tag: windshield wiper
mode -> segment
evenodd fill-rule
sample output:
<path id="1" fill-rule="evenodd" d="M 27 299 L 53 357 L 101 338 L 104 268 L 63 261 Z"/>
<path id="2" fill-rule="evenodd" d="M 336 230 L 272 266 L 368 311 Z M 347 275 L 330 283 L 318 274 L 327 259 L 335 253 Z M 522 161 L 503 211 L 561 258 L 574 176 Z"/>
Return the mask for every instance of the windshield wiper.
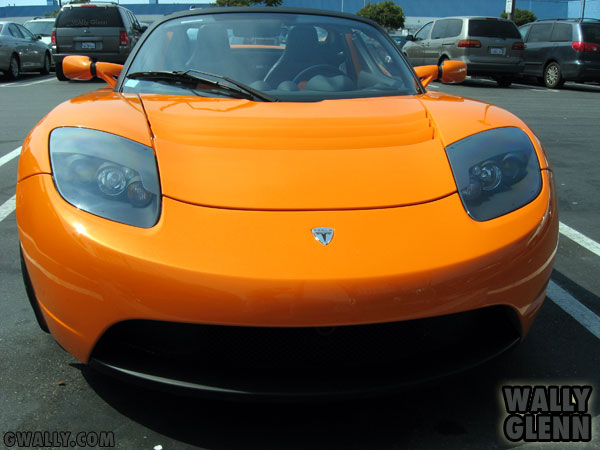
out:
<path id="1" fill-rule="evenodd" d="M 274 102 L 278 101 L 277 99 L 237 81 L 225 76 L 190 69 L 186 71 L 149 71 L 129 73 L 126 77 L 131 79 L 154 80 L 167 80 L 186 81 L 201 82 L 218 89 L 227 92 L 252 100 L 258 99 L 267 102 Z M 210 77 L 225 81 L 230 84 L 224 84 L 208 77 Z"/>

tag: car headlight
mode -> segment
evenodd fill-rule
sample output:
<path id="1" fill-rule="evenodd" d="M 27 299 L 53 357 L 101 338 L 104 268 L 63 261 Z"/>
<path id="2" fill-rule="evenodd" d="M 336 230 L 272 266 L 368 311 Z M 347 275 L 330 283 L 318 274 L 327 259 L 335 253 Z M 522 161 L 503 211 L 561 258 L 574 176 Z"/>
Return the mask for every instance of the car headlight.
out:
<path id="1" fill-rule="evenodd" d="M 49 146 L 54 183 L 59 193 L 66 201 L 78 208 L 98 216 L 118 222 L 144 228 L 151 227 L 157 223 L 160 207 L 160 188 L 157 167 L 153 149 L 134 141 L 105 132 L 85 128 L 63 127 L 52 130 Z"/>
<path id="2" fill-rule="evenodd" d="M 447 147 L 446 151 L 463 205 L 470 216 L 477 221 L 486 221 L 509 213 L 531 202 L 540 192 L 542 183 L 539 163 L 533 146 L 527 134 L 518 128 L 508 127 L 484 131 L 461 140 Z"/>

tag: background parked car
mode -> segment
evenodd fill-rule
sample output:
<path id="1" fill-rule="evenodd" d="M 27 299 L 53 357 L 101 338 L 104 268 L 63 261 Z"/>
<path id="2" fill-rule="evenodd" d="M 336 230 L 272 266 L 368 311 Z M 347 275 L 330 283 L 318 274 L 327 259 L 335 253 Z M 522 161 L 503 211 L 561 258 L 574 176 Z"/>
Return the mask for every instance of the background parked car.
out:
<path id="1" fill-rule="evenodd" d="M 56 75 L 59 80 L 66 80 L 62 68 L 62 61 L 64 57 L 73 54 L 85 55 L 95 60 L 123 64 L 134 46 L 145 29 L 140 24 L 135 16 L 131 11 L 116 4 L 108 3 L 86 3 L 82 4 L 70 4 L 63 6 L 56 19 L 55 27 L 52 33 L 52 49 L 54 61 L 56 65 Z"/>
<path id="2" fill-rule="evenodd" d="M 408 35 L 408 42 L 403 46 L 403 51 L 413 66 L 424 65 L 442 64 L 445 59 L 457 59 L 466 62 L 469 75 L 492 77 L 501 86 L 508 87 L 511 83 L 513 77 L 521 72 L 523 67 L 522 56 L 524 46 L 520 33 L 513 22 L 502 19 L 487 17 L 451 17 L 435 20 L 426 24 L 413 36 Z"/>
<path id="3" fill-rule="evenodd" d="M 565 81 L 583 82 L 588 81 L 600 81 L 600 20 L 556 19 L 549 19 L 523 25 L 519 30 L 526 43 L 524 55 L 524 75 L 535 77 L 548 88 L 557 88 L 563 85 Z"/>
<path id="4" fill-rule="evenodd" d="M 403 49 L 402 48 L 405 44 L 407 41 L 407 36 L 405 35 L 390 35 L 391 38 L 399 49 Z"/>
<path id="5" fill-rule="evenodd" d="M 54 17 L 52 18 L 35 18 L 24 23 L 23 26 L 29 30 L 32 34 L 41 36 L 41 41 L 50 47 L 51 43 L 51 35 L 53 27 L 54 27 L 55 19 Z"/>
<path id="6" fill-rule="evenodd" d="M 7 78 L 14 79 L 18 78 L 21 72 L 26 71 L 39 71 L 44 74 L 49 73 L 51 62 L 50 50 L 47 45 L 42 42 L 39 36 L 33 34 L 23 26 L 14 22 L 0 21 L 0 69 Z"/>

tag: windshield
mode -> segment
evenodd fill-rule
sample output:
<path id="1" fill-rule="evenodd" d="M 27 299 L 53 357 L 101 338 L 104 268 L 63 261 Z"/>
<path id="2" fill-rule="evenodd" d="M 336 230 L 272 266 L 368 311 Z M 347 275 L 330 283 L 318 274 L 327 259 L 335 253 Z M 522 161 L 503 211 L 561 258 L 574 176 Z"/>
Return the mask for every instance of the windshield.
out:
<path id="1" fill-rule="evenodd" d="M 35 22 L 28 22 L 24 24 L 24 27 L 34 34 L 38 34 L 42 36 L 50 36 L 54 25 L 54 21 L 49 21 L 39 22 L 33 21 Z"/>
<path id="2" fill-rule="evenodd" d="M 143 43 L 128 69 L 127 74 L 137 74 L 132 80 L 125 77 L 121 88 L 123 92 L 216 96 L 228 96 L 223 90 L 211 89 L 187 79 L 144 77 L 139 73 L 150 72 L 183 72 L 194 70 L 229 78 L 281 101 L 317 101 L 326 99 L 386 96 L 416 94 L 417 87 L 414 77 L 394 45 L 377 28 L 362 22 L 343 18 L 304 14 L 251 12 L 189 15 L 167 21 L 158 26 Z"/>

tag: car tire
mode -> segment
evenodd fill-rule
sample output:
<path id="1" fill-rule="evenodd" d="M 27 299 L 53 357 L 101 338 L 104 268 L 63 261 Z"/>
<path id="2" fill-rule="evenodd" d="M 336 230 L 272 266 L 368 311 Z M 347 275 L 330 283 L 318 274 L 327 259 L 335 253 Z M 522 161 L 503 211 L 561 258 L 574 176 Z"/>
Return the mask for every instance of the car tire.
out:
<path id="1" fill-rule="evenodd" d="M 56 78 L 60 81 L 67 81 L 68 79 L 64 74 L 62 66 L 62 61 L 59 62 L 55 64 L 55 72 Z"/>
<path id="2" fill-rule="evenodd" d="M 13 54 L 10 59 L 9 68 L 5 74 L 8 79 L 15 80 L 19 77 L 20 73 L 20 65 L 18 57 L 14 54 Z"/>
<path id="3" fill-rule="evenodd" d="M 544 71 L 544 84 L 547 88 L 552 89 L 559 88 L 563 85 L 565 80 L 562 77 L 561 69 L 559 64 L 555 62 L 550 62 L 546 67 Z"/>
<path id="4" fill-rule="evenodd" d="M 42 75 L 46 75 L 50 73 L 51 62 L 51 58 L 49 53 L 47 51 L 44 56 L 44 60 L 42 68 L 41 67 L 40 72 Z"/>
<path id="5" fill-rule="evenodd" d="M 513 80 L 509 77 L 495 77 L 494 79 L 498 85 L 499 87 L 506 88 L 510 86 L 512 84 Z"/>

